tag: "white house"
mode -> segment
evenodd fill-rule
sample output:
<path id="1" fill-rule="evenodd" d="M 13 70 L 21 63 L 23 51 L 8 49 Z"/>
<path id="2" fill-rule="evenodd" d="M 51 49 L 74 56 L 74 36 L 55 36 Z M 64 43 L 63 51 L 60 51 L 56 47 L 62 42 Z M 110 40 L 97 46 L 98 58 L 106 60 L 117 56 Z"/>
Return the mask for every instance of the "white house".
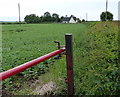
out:
<path id="1" fill-rule="evenodd" d="M 71 15 L 72 16 L 68 17 L 67 16 L 63 18 L 63 23 L 77 23 L 77 20 L 75 16 Z"/>

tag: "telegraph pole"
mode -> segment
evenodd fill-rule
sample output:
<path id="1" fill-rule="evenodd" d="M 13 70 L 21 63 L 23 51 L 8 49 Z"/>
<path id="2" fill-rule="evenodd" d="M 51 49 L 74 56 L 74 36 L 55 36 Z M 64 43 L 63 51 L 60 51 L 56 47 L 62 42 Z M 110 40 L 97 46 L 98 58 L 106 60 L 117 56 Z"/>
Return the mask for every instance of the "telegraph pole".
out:
<path id="1" fill-rule="evenodd" d="M 88 19 L 88 13 L 86 13 L 86 23 Z"/>
<path id="2" fill-rule="evenodd" d="M 21 22 L 20 17 L 20 4 L 18 2 L 18 6 L 19 16 L 19 22 Z"/>
<path id="3" fill-rule="evenodd" d="M 108 4 L 108 0 L 106 0 L 106 22 L 107 20 L 107 14 Z"/>

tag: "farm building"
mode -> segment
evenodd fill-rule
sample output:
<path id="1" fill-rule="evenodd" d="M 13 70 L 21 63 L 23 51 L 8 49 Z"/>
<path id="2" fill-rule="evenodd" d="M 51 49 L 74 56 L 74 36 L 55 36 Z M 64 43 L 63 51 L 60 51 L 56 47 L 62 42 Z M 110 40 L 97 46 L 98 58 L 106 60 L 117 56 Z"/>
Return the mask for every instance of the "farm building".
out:
<path id="1" fill-rule="evenodd" d="M 77 23 L 77 18 L 75 16 L 71 15 L 72 16 L 68 17 L 67 16 L 63 18 L 63 23 Z"/>

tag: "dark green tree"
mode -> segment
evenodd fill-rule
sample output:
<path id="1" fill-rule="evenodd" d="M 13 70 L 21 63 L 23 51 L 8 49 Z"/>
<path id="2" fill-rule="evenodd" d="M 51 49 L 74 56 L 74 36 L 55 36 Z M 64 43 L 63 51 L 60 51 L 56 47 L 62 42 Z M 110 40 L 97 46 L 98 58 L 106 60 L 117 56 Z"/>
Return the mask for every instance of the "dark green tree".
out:
<path id="1" fill-rule="evenodd" d="M 60 18 L 60 22 L 62 22 L 64 18 L 64 16 L 61 16 Z"/>
<path id="2" fill-rule="evenodd" d="M 82 22 L 78 17 L 77 19 L 78 23 L 81 23 Z"/>
<path id="3" fill-rule="evenodd" d="M 112 21 L 113 19 L 113 14 L 108 11 L 106 12 L 102 12 L 100 16 L 101 21 L 106 21 L 107 20 Z"/>
<path id="4" fill-rule="evenodd" d="M 55 22 L 60 22 L 59 15 L 55 13 L 53 13 L 52 16 L 52 21 Z"/>
<path id="5" fill-rule="evenodd" d="M 51 22 L 52 21 L 51 16 L 52 15 L 48 12 L 45 12 L 44 15 L 44 22 Z"/>
<path id="6" fill-rule="evenodd" d="M 40 22 L 40 18 L 34 14 L 29 14 L 31 15 L 26 15 L 26 17 L 24 19 L 25 22 L 28 23 L 39 23 Z"/>
<path id="7" fill-rule="evenodd" d="M 40 22 L 44 22 L 44 16 L 41 16 L 40 18 Z"/>
<path id="8" fill-rule="evenodd" d="M 47 17 L 52 15 L 48 12 L 45 12 L 44 15 L 44 17 Z"/>
<path id="9" fill-rule="evenodd" d="M 82 22 L 85 22 L 85 19 L 82 19 Z"/>

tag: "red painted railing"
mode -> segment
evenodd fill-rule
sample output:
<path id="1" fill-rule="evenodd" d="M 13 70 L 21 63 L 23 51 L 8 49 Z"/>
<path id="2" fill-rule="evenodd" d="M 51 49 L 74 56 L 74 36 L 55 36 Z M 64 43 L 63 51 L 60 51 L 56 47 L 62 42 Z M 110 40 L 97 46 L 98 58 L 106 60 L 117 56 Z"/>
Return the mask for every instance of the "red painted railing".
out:
<path id="1" fill-rule="evenodd" d="M 65 51 L 65 48 L 61 49 L 60 49 L 45 55 L 33 60 L 28 62 L 16 67 L 1 73 L 0 74 L 0 81 L 1 81 L 16 74 L 22 71 L 35 65 L 46 60 L 47 59 L 48 59 L 56 55 L 61 53 L 61 52 Z"/>
<path id="2" fill-rule="evenodd" d="M 1 81 L 14 75 L 22 71 L 35 65 L 46 60 L 47 59 L 48 59 L 58 54 L 59 54 L 59 58 L 61 55 L 60 53 L 64 51 L 66 51 L 66 59 L 67 75 L 67 85 L 68 83 L 67 87 L 68 95 L 74 95 L 74 81 L 73 66 L 73 60 L 72 45 L 72 35 L 70 34 L 66 34 L 65 37 L 65 42 L 66 46 L 65 46 L 66 48 L 59 49 L 61 48 L 59 47 L 61 47 L 59 42 L 55 41 L 55 43 L 58 43 L 58 50 L 55 51 L 45 55 L 33 60 L 28 62 L 16 67 L 1 73 L 0 74 L 0 81 Z"/>

